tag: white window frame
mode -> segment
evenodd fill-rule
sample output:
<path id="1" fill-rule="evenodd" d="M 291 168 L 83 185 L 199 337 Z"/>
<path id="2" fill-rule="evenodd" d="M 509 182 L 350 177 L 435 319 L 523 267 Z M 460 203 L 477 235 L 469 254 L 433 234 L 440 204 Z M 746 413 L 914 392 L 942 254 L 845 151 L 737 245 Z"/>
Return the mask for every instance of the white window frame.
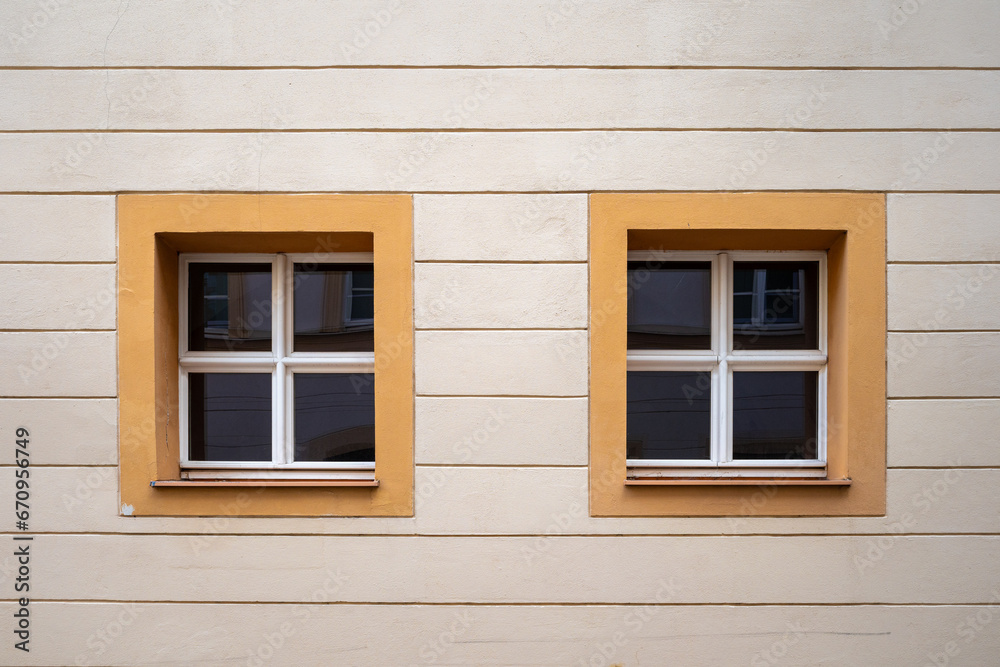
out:
<path id="1" fill-rule="evenodd" d="M 627 261 L 668 262 L 687 262 L 698 261 L 711 263 L 711 350 L 627 350 L 627 371 L 692 371 L 709 373 L 711 380 L 711 399 L 710 460 L 667 459 L 627 459 L 628 478 L 825 478 L 827 450 L 827 255 L 820 251 L 629 251 Z M 733 350 L 733 262 L 818 261 L 817 308 L 818 347 L 814 350 Z M 732 454 L 733 370 L 744 372 L 761 371 L 817 371 L 817 459 L 734 460 Z"/>
<path id="2" fill-rule="evenodd" d="M 374 254 L 369 252 L 349 253 L 184 253 L 179 256 L 179 343 L 178 356 L 179 378 L 179 430 L 181 477 L 185 479 L 317 479 L 374 480 L 375 462 L 294 462 L 294 373 L 359 373 L 371 375 L 375 372 L 374 352 L 294 352 L 294 264 L 374 264 Z M 189 266 L 194 263 L 216 263 L 250 263 L 269 264 L 272 268 L 272 351 L 188 351 L 188 306 Z M 272 383 L 272 462 L 220 461 L 191 461 L 189 448 L 190 406 L 188 375 L 192 373 L 270 373 Z"/>

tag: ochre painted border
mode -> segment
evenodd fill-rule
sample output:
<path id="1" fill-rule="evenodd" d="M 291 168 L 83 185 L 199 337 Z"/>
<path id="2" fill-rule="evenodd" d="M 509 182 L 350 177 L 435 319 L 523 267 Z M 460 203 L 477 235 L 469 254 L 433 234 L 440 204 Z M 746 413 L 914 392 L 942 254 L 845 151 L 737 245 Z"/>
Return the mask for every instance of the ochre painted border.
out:
<path id="1" fill-rule="evenodd" d="M 592 516 L 876 516 L 885 514 L 886 322 L 885 196 L 881 194 L 830 193 L 713 193 L 607 194 L 590 196 L 590 511 Z M 850 486 L 761 484 L 757 485 L 625 485 L 626 379 L 626 265 L 628 249 L 773 250 L 828 250 L 829 287 L 828 478 L 851 478 Z"/>
<path id="2" fill-rule="evenodd" d="M 119 446 L 122 513 L 136 516 L 413 516 L 413 407 L 412 198 L 408 195 L 176 195 L 123 195 L 118 197 L 119 259 Z M 376 454 L 377 488 L 317 487 L 150 488 L 150 481 L 179 478 L 177 410 L 177 252 L 326 252 L 372 250 L 375 264 Z"/>

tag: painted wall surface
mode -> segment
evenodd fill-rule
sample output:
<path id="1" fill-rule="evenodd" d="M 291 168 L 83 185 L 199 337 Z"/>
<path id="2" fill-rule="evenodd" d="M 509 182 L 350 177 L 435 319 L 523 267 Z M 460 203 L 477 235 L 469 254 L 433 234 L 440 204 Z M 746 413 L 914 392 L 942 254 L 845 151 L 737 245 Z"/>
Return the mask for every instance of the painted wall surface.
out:
<path id="1" fill-rule="evenodd" d="M 9 513 L 0 525 L 0 663 L 40 665 L 803 665 L 989 665 L 1000 655 L 1000 47 L 1000 4 L 992 0 L 627 2 L 580 0 L 282 2 L 105 0 L 11 0 L 0 4 L 0 497 Z M 888 387 L 888 511 L 883 518 L 591 518 L 588 514 L 588 192 L 818 190 L 888 193 L 888 328 Z M 121 515 L 118 496 L 116 325 L 116 195 L 123 192 L 401 192 L 414 194 L 416 512 L 413 518 L 139 518 Z M 16 648 L 15 428 L 31 432 L 30 654 Z"/>

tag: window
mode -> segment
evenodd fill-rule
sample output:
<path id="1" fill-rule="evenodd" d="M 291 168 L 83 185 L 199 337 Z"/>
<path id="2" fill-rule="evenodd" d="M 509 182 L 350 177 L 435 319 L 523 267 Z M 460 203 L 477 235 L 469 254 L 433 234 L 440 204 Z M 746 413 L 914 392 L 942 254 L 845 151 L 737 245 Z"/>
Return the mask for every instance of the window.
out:
<path id="1" fill-rule="evenodd" d="M 633 251 L 628 254 L 627 335 L 627 462 L 629 479 L 721 477 L 825 477 L 826 390 L 825 253 L 805 252 L 753 253 L 721 252 L 717 253 Z"/>
<path id="2" fill-rule="evenodd" d="M 602 193 L 590 197 L 590 511 L 593 516 L 872 516 L 885 512 L 885 196 L 847 193 L 692 193 L 624 194 Z"/>
<path id="3" fill-rule="evenodd" d="M 119 447 L 122 514 L 139 516 L 413 516 L 413 402 L 412 201 L 409 195 L 177 195 L 119 195 Z"/>
<path id="4" fill-rule="evenodd" d="M 179 272 L 181 313 L 179 361 L 181 464 L 183 479 L 374 479 L 375 462 L 374 321 L 374 270 L 371 253 L 316 254 L 181 254 Z"/>

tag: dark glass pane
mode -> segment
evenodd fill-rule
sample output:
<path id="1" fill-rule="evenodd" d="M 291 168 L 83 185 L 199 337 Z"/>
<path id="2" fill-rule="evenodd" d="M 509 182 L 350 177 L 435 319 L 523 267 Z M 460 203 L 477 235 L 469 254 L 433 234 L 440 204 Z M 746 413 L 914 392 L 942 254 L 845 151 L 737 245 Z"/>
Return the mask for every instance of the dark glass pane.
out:
<path id="1" fill-rule="evenodd" d="M 191 263 L 189 267 L 188 308 L 189 350 L 196 351 L 216 350 L 237 351 L 271 351 L 272 307 L 271 264 L 227 263 Z"/>
<path id="2" fill-rule="evenodd" d="M 753 307 L 752 295 L 748 294 L 737 294 L 733 296 L 734 302 L 734 317 L 737 322 L 748 321 L 752 315 L 752 305 Z"/>
<path id="3" fill-rule="evenodd" d="M 194 461 L 261 461 L 268 462 L 272 461 L 271 375 L 264 373 L 189 373 L 190 459 Z"/>
<path id="4" fill-rule="evenodd" d="M 648 459 L 710 459 L 711 399 L 711 375 L 706 372 L 678 372 L 668 371 L 646 372 L 629 371 L 627 377 L 627 458 Z"/>
<path id="5" fill-rule="evenodd" d="M 711 349 L 711 264 L 707 262 L 654 262 L 634 261 L 628 263 L 628 348 L 633 349 Z"/>
<path id="6" fill-rule="evenodd" d="M 373 319 L 374 313 L 373 268 L 371 264 L 298 264 L 294 265 L 294 351 L 370 351 L 374 350 Z"/>
<path id="7" fill-rule="evenodd" d="M 371 375 L 342 374 L 296 373 L 294 379 L 295 461 L 334 461 L 375 461 L 374 386 Z"/>
<path id="8" fill-rule="evenodd" d="M 733 377 L 733 455 L 736 460 L 780 459 L 817 459 L 817 391 L 818 373 L 814 371 L 802 372 L 734 372 Z"/>
<path id="9" fill-rule="evenodd" d="M 794 349 L 818 349 L 818 262 L 734 262 L 733 325 L 733 345 L 735 350 Z"/>

